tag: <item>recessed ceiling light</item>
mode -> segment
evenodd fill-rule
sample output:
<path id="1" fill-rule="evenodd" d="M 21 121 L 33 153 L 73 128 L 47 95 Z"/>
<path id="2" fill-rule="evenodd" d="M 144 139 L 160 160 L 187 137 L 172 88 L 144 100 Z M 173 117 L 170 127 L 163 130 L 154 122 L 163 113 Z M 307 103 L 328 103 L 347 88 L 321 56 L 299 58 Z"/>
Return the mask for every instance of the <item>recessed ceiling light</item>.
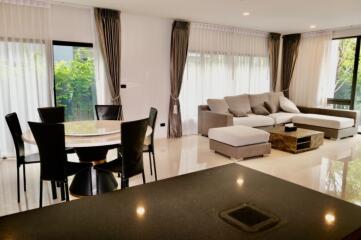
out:
<path id="1" fill-rule="evenodd" d="M 243 16 L 249 16 L 250 14 L 250 12 L 243 12 Z"/>
<path id="2" fill-rule="evenodd" d="M 314 25 L 310 25 L 311 30 L 312 29 L 314 29 L 318 26 Z"/>

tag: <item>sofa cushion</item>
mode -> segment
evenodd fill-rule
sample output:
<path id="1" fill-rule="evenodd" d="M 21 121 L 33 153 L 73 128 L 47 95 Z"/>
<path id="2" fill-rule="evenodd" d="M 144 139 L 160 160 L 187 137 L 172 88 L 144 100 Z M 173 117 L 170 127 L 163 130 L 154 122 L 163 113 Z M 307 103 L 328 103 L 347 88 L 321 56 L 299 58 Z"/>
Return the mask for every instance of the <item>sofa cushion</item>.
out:
<path id="1" fill-rule="evenodd" d="M 280 99 L 280 106 L 283 111 L 293 113 L 300 113 L 299 109 L 297 107 L 292 101 L 287 98 L 283 96 L 281 96 Z"/>
<path id="2" fill-rule="evenodd" d="M 275 124 L 279 124 L 288 123 L 292 122 L 292 118 L 295 116 L 300 115 L 302 115 L 302 113 L 294 113 L 280 112 L 276 112 L 278 113 L 273 113 L 268 116 L 274 118 Z"/>
<path id="3" fill-rule="evenodd" d="M 270 113 L 266 108 L 265 106 L 261 105 L 257 106 L 252 107 L 252 111 L 254 114 L 261 115 L 269 115 Z"/>
<path id="4" fill-rule="evenodd" d="M 255 107 L 261 105 L 263 106 L 265 102 L 270 100 L 269 95 L 269 93 L 264 93 L 260 94 L 255 94 L 249 95 L 250 103 L 251 107 Z"/>
<path id="5" fill-rule="evenodd" d="M 246 117 L 234 117 L 233 120 L 233 125 L 240 125 L 252 127 L 260 127 L 271 126 L 275 124 L 274 119 L 268 116 L 257 115 L 253 114 L 248 114 L 248 116 Z"/>
<path id="6" fill-rule="evenodd" d="M 242 111 L 238 110 L 235 110 L 229 109 L 229 112 L 235 117 L 247 117 L 248 115 Z"/>
<path id="7" fill-rule="evenodd" d="M 292 122 L 298 124 L 302 124 L 315 126 L 328 128 L 335 129 L 342 129 L 352 127 L 354 126 L 354 119 L 348 118 L 331 116 L 327 115 L 311 114 L 303 114 L 301 115 L 297 115 L 292 118 Z"/>
<path id="8" fill-rule="evenodd" d="M 245 94 L 241 95 L 233 96 L 227 96 L 224 98 L 228 105 L 229 105 L 229 109 L 230 109 L 233 111 L 240 111 L 245 113 L 249 113 L 251 112 L 251 108 L 250 103 L 249 96 Z"/>
<path id="9" fill-rule="evenodd" d="M 256 144 L 268 142 L 270 135 L 268 132 L 262 130 L 244 126 L 227 126 L 229 127 L 214 128 L 210 129 L 208 135 L 209 138 L 214 140 L 220 142 L 236 147 Z"/>
<path id="10" fill-rule="evenodd" d="M 270 101 L 276 108 L 276 109 L 273 113 L 280 111 L 280 97 L 285 95 L 282 93 L 284 92 L 270 92 L 269 95 Z"/>
<path id="11" fill-rule="evenodd" d="M 207 102 L 208 106 L 212 112 L 221 113 L 228 113 L 229 106 L 228 106 L 227 102 L 223 99 L 208 99 Z"/>

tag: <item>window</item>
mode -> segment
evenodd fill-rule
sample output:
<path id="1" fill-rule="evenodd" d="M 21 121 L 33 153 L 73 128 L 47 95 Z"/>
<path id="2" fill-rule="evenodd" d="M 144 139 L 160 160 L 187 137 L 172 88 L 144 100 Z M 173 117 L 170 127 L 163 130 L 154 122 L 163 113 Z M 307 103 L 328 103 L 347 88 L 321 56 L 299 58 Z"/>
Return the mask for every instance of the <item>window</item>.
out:
<path id="1" fill-rule="evenodd" d="M 189 42 L 187 60 L 183 75 L 183 80 L 180 93 L 180 101 L 183 135 L 197 134 L 198 106 L 207 103 L 207 99 L 214 98 L 223 98 L 227 96 L 252 93 L 252 94 L 266 92 L 270 90 L 269 64 L 267 40 L 268 33 L 244 30 L 240 28 L 198 23 L 192 23 L 190 27 Z"/>
<path id="2" fill-rule="evenodd" d="M 335 108 L 354 109 L 361 110 L 361 73 L 359 68 L 360 58 L 360 37 L 349 37 L 351 38 L 335 39 L 333 41 L 333 48 L 336 52 L 334 61 L 338 62 L 337 63 L 336 78 L 334 94 L 334 99 L 329 99 L 329 103 L 334 105 Z"/>
<path id="3" fill-rule="evenodd" d="M 96 103 L 96 89 L 94 67 L 94 56 L 92 44 L 55 41 L 53 42 L 54 64 L 54 93 L 56 106 L 65 106 L 65 120 L 89 120 L 94 119 L 94 106 Z"/>
<path id="4" fill-rule="evenodd" d="M 212 53 L 203 53 L 189 52 L 184 72 L 182 87 L 180 95 L 183 133 L 185 135 L 195 134 L 197 131 L 198 105 L 205 104 L 208 98 L 216 98 L 220 99 L 228 96 L 249 93 L 261 93 L 270 91 L 269 63 L 268 56 L 237 55 Z"/>

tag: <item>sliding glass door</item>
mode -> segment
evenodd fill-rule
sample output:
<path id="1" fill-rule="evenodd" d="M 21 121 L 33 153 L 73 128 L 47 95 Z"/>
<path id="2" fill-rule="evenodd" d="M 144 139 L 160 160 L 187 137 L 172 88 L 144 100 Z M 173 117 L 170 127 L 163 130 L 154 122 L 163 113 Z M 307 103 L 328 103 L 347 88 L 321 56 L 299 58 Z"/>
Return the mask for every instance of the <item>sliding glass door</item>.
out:
<path id="1" fill-rule="evenodd" d="M 361 36 L 353 37 L 338 39 L 333 39 L 333 48 L 336 54 L 334 54 L 334 60 L 337 64 L 335 88 L 334 94 L 334 98 L 328 99 L 328 103 L 333 105 L 335 109 L 336 108 L 343 109 L 348 109 L 361 111 L 361 62 L 360 55 Z"/>
<path id="2" fill-rule="evenodd" d="M 337 39 L 333 40 L 333 47 L 336 52 L 334 61 L 337 61 L 337 66 L 335 88 L 334 99 L 329 99 L 329 103 L 334 105 L 335 108 L 354 109 L 361 110 L 361 89 L 360 62 L 360 43 L 361 37 L 352 37 L 348 38 Z"/>
<path id="3" fill-rule="evenodd" d="M 54 89 L 55 101 L 57 106 L 65 106 L 65 116 L 66 120 L 89 120 L 94 118 L 94 106 L 96 103 L 96 90 L 94 70 L 94 60 L 92 44 L 54 41 L 53 45 L 54 61 Z"/>
<path id="4" fill-rule="evenodd" d="M 337 62 L 337 67 L 334 98 L 335 108 L 341 108 L 350 109 L 352 104 L 352 94 L 354 74 L 355 53 L 357 42 L 357 38 L 348 38 L 344 39 L 337 39 L 333 41 L 334 49 L 338 53 L 334 56 L 338 58 L 333 60 Z"/>

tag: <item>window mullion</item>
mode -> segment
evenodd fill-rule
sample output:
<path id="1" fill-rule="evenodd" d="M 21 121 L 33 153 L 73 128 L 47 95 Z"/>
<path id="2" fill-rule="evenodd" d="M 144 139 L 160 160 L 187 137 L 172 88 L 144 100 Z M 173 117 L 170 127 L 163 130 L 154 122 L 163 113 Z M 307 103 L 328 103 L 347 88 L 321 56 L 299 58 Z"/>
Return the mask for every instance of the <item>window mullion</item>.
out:
<path id="1" fill-rule="evenodd" d="M 355 52 L 354 66 L 353 73 L 352 85 L 351 92 L 351 104 L 350 109 L 352 109 L 353 110 L 355 106 L 355 101 L 357 82 L 358 69 L 359 65 L 360 50 L 361 36 L 357 37 L 357 40 Z"/>

